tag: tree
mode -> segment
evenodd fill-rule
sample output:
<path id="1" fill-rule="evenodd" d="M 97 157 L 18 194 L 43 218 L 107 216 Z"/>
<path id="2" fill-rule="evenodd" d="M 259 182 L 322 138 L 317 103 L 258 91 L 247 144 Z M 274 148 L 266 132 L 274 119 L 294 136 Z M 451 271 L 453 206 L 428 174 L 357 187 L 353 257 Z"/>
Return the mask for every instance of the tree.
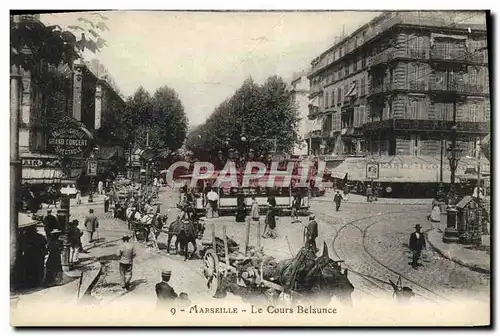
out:
<path id="1" fill-rule="evenodd" d="M 159 158 L 165 158 L 167 155 L 181 147 L 186 137 L 187 129 L 187 118 L 185 114 L 183 105 L 175 91 L 167 86 L 164 86 L 156 90 L 153 98 L 142 86 L 126 101 L 126 108 L 119 121 L 117 120 L 117 127 L 122 129 L 122 140 L 131 144 L 130 149 L 137 148 L 145 148 L 147 145 L 153 149 Z"/>
<path id="2" fill-rule="evenodd" d="M 167 86 L 164 86 L 156 90 L 152 102 L 153 105 L 151 123 L 151 129 L 154 130 L 155 138 L 158 144 L 162 146 L 157 148 L 161 149 L 169 149 L 170 151 L 174 151 L 180 148 L 186 139 L 188 121 L 181 101 L 175 91 Z"/>
<path id="3" fill-rule="evenodd" d="M 38 69 L 42 60 L 47 63 L 56 67 L 65 64 L 72 66 L 74 61 L 80 58 L 85 50 L 89 50 L 94 53 L 99 51 L 106 46 L 106 41 L 101 37 L 100 32 L 110 30 L 105 23 L 106 17 L 98 13 L 93 13 L 91 19 L 80 17 L 75 25 L 68 26 L 68 30 L 63 30 L 59 25 L 46 26 L 37 19 L 32 16 L 23 15 L 19 16 L 14 15 L 10 16 L 10 30 L 11 38 L 10 42 L 11 50 L 11 62 L 22 67 L 27 70 L 32 71 Z"/>

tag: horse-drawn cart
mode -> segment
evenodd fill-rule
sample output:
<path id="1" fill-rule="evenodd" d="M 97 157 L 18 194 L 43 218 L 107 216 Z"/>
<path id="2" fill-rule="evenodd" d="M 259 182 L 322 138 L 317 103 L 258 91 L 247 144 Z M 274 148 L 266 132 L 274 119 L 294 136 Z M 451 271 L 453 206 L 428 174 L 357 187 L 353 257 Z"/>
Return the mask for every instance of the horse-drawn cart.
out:
<path id="1" fill-rule="evenodd" d="M 274 304 L 285 301 L 301 301 L 320 300 L 326 297 L 328 302 L 334 295 L 340 299 L 350 301 L 350 295 L 354 288 L 347 278 L 347 271 L 342 272 L 339 264 L 328 257 L 328 250 L 325 243 L 323 255 L 319 257 L 307 246 L 301 248 L 295 257 L 277 262 L 274 258 L 265 255 L 260 247 L 260 239 L 258 239 L 257 248 L 248 246 L 249 224 L 247 222 L 247 234 L 242 252 L 240 251 L 238 245 L 226 236 L 225 226 L 223 226 L 223 239 L 216 237 L 214 226 L 212 230 L 212 243 L 203 243 L 206 247 L 203 259 L 203 274 L 206 279 L 206 289 L 213 297 L 218 298 L 224 297 L 229 292 L 241 296 L 245 299 L 263 299 Z"/>

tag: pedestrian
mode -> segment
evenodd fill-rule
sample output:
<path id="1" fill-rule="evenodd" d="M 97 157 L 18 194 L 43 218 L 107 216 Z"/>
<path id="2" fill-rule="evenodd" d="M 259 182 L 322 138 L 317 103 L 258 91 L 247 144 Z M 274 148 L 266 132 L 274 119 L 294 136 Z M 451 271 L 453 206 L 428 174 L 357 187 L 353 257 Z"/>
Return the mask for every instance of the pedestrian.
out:
<path id="1" fill-rule="evenodd" d="M 79 188 L 76 188 L 76 202 L 77 204 L 81 204 L 82 203 L 81 198 L 81 192 Z"/>
<path id="2" fill-rule="evenodd" d="M 78 220 L 73 220 L 70 225 L 69 233 L 70 247 L 70 263 L 73 264 L 77 264 L 79 261 L 79 253 L 83 248 L 81 241 L 81 237 L 83 234 L 79 228 L 78 227 L 79 223 Z"/>
<path id="3" fill-rule="evenodd" d="M 300 221 L 298 219 L 298 215 L 301 205 L 302 199 L 300 194 L 294 195 L 294 196 L 292 204 L 292 211 L 291 213 L 292 223 Z"/>
<path id="4" fill-rule="evenodd" d="M 345 182 L 343 189 L 343 200 L 348 201 L 348 198 L 350 190 L 350 186 L 346 183 Z"/>
<path id="5" fill-rule="evenodd" d="M 45 217 L 43 220 L 44 228 L 46 235 L 47 238 L 49 238 L 51 232 L 54 230 L 59 228 L 59 224 L 57 218 L 53 215 L 52 214 L 52 210 L 48 209 Z"/>
<path id="6" fill-rule="evenodd" d="M 214 188 L 211 188 L 209 192 L 207 193 L 207 197 L 209 205 L 209 207 L 211 218 L 218 217 L 218 207 L 219 195 L 215 192 Z"/>
<path id="7" fill-rule="evenodd" d="M 410 235 L 409 246 L 409 247 L 412 252 L 412 260 L 411 265 L 415 270 L 418 266 L 418 261 L 421 255 L 421 251 L 426 245 L 425 239 L 424 235 L 420 232 L 421 228 L 420 224 L 416 224 L 415 227 L 415 232 L 414 232 Z"/>
<path id="8" fill-rule="evenodd" d="M 315 215 L 310 213 L 309 218 L 309 222 L 306 231 L 307 231 L 306 238 L 306 246 L 311 247 L 315 254 L 318 250 L 316 243 L 316 239 L 318 236 L 318 225 L 315 219 Z"/>
<path id="9" fill-rule="evenodd" d="M 181 292 L 177 300 L 178 300 L 178 305 L 177 303 L 178 308 L 182 308 L 181 309 L 190 307 L 191 303 L 191 301 L 190 301 L 187 293 L 183 292 Z"/>
<path id="10" fill-rule="evenodd" d="M 120 276 L 122 281 L 122 288 L 129 290 L 130 288 L 130 282 L 132 277 L 133 261 L 136 255 L 134 245 L 130 241 L 130 236 L 126 235 L 122 237 L 123 245 L 118 251 Z"/>
<path id="11" fill-rule="evenodd" d="M 62 243 L 59 238 L 62 231 L 58 229 L 54 229 L 50 234 L 50 239 L 48 239 L 48 252 L 49 254 L 45 265 L 46 269 L 45 286 L 49 287 L 54 285 L 58 283 L 62 280 L 63 274 L 61 260 Z"/>
<path id="12" fill-rule="evenodd" d="M 109 209 L 110 198 L 108 193 L 106 193 L 104 199 L 104 212 L 107 213 Z"/>
<path id="13" fill-rule="evenodd" d="M 170 307 L 178 297 L 175 291 L 168 283 L 171 277 L 171 271 L 162 271 L 161 274 L 162 281 L 155 285 L 155 290 L 157 298 L 157 308 L 161 309 Z"/>
<path id="14" fill-rule="evenodd" d="M 366 192 L 367 202 L 372 202 L 373 193 L 372 189 L 370 185 L 368 185 L 366 189 Z"/>
<path id="15" fill-rule="evenodd" d="M 245 222 L 246 215 L 246 211 L 245 198 L 243 194 L 242 193 L 238 193 L 237 200 L 236 220 L 236 222 Z"/>
<path id="16" fill-rule="evenodd" d="M 84 225 L 88 234 L 88 241 L 90 244 L 93 240 L 93 235 L 98 227 L 99 227 L 99 223 L 97 218 L 94 214 L 94 210 L 93 209 L 89 209 L 89 215 L 85 217 Z"/>
<path id="17" fill-rule="evenodd" d="M 338 212 L 341 204 L 341 202 L 343 198 L 339 191 L 337 191 L 334 197 L 334 202 L 336 207 L 336 211 Z"/>
<path id="18" fill-rule="evenodd" d="M 269 207 L 266 215 L 265 222 L 265 228 L 263 238 L 270 238 L 274 239 L 277 238 L 276 225 L 276 201 L 274 197 L 268 197 L 268 203 Z"/>
<path id="19" fill-rule="evenodd" d="M 250 215 L 252 223 L 258 225 L 260 225 L 260 218 L 259 211 L 260 211 L 258 203 L 254 194 L 252 197 L 252 203 Z"/>

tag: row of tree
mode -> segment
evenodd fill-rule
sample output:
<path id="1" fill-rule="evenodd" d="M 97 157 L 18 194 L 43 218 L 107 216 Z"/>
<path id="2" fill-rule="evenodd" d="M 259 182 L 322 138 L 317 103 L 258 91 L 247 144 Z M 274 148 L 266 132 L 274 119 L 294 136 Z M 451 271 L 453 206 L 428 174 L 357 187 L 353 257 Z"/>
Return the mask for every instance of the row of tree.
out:
<path id="1" fill-rule="evenodd" d="M 271 76 L 262 85 L 258 85 L 252 78 L 248 78 L 238 90 L 230 97 L 217 106 L 205 123 L 193 129 L 188 136 L 186 142 L 186 148 L 193 152 L 194 156 L 201 160 L 213 159 L 219 151 L 226 153 L 231 148 L 244 155 L 252 148 L 257 156 L 266 154 L 270 152 L 290 152 L 298 141 L 298 135 L 297 128 L 299 120 L 297 108 L 284 80 L 278 76 Z"/>
<path id="2" fill-rule="evenodd" d="M 142 86 L 137 89 L 135 93 L 126 100 L 126 109 L 114 115 L 110 119 L 106 120 L 106 124 L 113 125 L 117 131 L 116 136 L 126 144 L 127 144 L 130 150 L 143 149 L 149 146 L 153 151 L 157 160 L 165 158 L 171 153 L 177 150 L 183 145 L 187 132 L 188 120 L 185 113 L 183 105 L 176 92 L 171 88 L 165 86 L 158 88 L 152 96 L 142 87 Z"/>

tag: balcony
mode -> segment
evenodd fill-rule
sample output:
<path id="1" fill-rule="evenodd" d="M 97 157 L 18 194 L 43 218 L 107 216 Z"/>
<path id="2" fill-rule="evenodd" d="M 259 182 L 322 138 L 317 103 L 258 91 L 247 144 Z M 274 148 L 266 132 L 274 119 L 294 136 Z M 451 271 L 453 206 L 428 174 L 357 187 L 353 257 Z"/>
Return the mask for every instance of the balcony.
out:
<path id="1" fill-rule="evenodd" d="M 391 91 L 392 89 L 392 85 L 385 83 L 386 84 L 381 84 L 374 86 L 370 87 L 368 91 L 368 97 L 380 94 Z"/>
<path id="2" fill-rule="evenodd" d="M 308 119 L 311 120 L 315 119 L 318 115 L 319 115 L 320 111 L 318 106 L 310 105 L 309 106 L 309 110 Z"/>
<path id="3" fill-rule="evenodd" d="M 421 59 L 423 60 L 428 58 L 426 50 L 421 50 L 410 49 L 409 51 L 408 49 L 407 56 L 408 58 L 417 59 Z"/>
<path id="4" fill-rule="evenodd" d="M 413 81 L 408 83 L 408 89 L 411 90 L 423 91 L 427 90 L 427 83 L 424 81 L 420 80 L 418 81 Z"/>
<path id="5" fill-rule="evenodd" d="M 467 83 L 462 81 L 451 81 L 447 83 L 442 82 L 430 81 L 429 84 L 429 91 L 437 93 L 457 94 L 474 95 L 487 96 L 488 94 L 485 89 L 485 86 L 480 84 Z"/>
<path id="6" fill-rule="evenodd" d="M 485 55 L 477 52 L 469 53 L 464 50 L 439 50 L 433 49 L 430 53 L 430 57 L 431 63 L 437 64 L 442 63 L 451 63 L 478 64 L 482 64 L 486 63 Z"/>
<path id="7" fill-rule="evenodd" d="M 394 57 L 395 55 L 395 51 L 394 49 L 390 49 L 382 53 L 375 55 L 371 57 L 370 58 L 368 62 L 368 66 L 370 69 L 376 67 L 380 65 L 384 65 L 391 61 Z"/>
<path id="8" fill-rule="evenodd" d="M 376 131 L 383 129 L 391 129 L 395 131 L 402 131 L 406 132 L 410 131 L 441 132 L 452 132 L 453 121 L 441 120 L 427 120 L 405 119 L 391 119 L 380 121 L 363 124 L 363 132 Z M 487 134 L 491 131 L 490 130 L 487 122 L 456 122 L 457 130 L 458 133 Z"/>

